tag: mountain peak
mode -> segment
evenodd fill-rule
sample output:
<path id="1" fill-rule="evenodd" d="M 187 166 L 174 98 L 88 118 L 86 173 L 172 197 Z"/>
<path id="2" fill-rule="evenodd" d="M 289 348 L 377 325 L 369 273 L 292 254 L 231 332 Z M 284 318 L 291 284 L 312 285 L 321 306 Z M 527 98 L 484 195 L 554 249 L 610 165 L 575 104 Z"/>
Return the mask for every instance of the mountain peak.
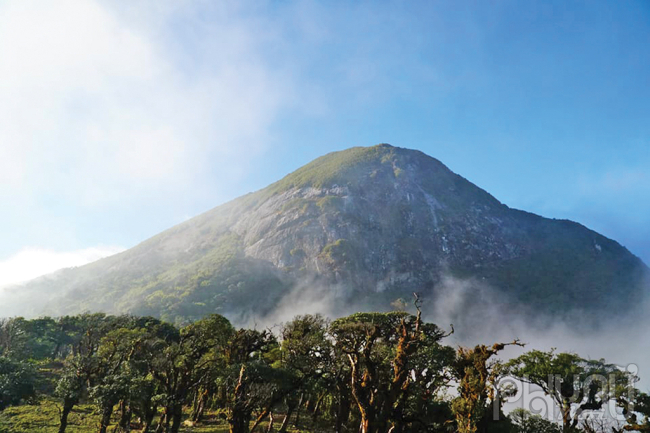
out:
<path id="1" fill-rule="evenodd" d="M 396 147 L 386 143 L 382 143 L 371 147 L 354 147 L 330 153 L 316 159 L 288 175 L 279 181 L 271 185 L 268 189 L 274 193 L 291 188 L 299 188 L 310 187 L 319 188 L 345 185 L 350 186 L 355 186 L 364 181 L 376 179 L 378 174 L 392 174 L 395 179 L 408 171 L 422 169 L 427 170 L 451 172 L 439 161 L 419 151 Z"/>

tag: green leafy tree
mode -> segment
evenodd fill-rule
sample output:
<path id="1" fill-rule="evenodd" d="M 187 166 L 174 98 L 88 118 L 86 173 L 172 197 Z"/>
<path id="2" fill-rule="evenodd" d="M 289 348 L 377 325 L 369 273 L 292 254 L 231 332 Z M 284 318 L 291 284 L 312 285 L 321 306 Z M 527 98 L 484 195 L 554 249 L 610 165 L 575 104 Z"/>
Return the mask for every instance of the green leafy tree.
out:
<path id="1" fill-rule="evenodd" d="M 141 433 L 149 433 L 151 429 L 160 404 L 166 400 L 162 384 L 153 376 L 159 367 L 167 365 L 162 356 L 170 345 L 178 341 L 180 337 L 179 330 L 172 325 L 150 317 L 136 319 L 135 326 L 140 335 L 134 342 L 135 350 L 129 360 L 129 368 L 132 375 L 133 385 L 129 391 L 129 403 L 131 411 L 135 416 L 139 417 L 143 424 Z"/>
<path id="2" fill-rule="evenodd" d="M 39 360 L 50 359 L 56 359 L 60 354 L 61 348 L 68 340 L 68 336 L 60 321 L 49 317 L 43 317 L 31 320 L 25 322 L 25 330 L 29 342 L 27 346 L 31 358 Z"/>
<path id="3" fill-rule="evenodd" d="M 378 313 L 359 313 L 334 321 L 330 328 L 335 344 L 348 360 L 350 368 L 350 386 L 352 395 L 360 414 L 360 432 L 365 433 L 382 433 L 390 430 L 396 433 L 405 431 L 408 424 L 416 421 L 408 413 L 409 401 L 418 382 L 423 383 L 436 377 L 439 371 L 426 373 L 429 369 L 435 369 L 439 367 L 429 362 L 417 353 L 425 353 L 447 335 L 435 325 L 423 323 L 418 309 L 417 317 L 404 312 Z"/>
<path id="4" fill-rule="evenodd" d="M 233 334 L 227 347 L 226 356 L 227 373 L 222 377 L 219 384 L 226 396 L 227 419 L 230 433 L 248 433 L 253 411 L 257 408 L 269 408 L 269 399 L 274 399 L 283 386 L 282 381 L 283 377 L 279 376 L 272 366 L 276 360 L 275 356 L 278 345 L 276 338 L 268 331 L 245 330 L 241 329 Z"/>
<path id="5" fill-rule="evenodd" d="M 35 396 L 35 381 L 36 373 L 33 367 L 27 363 L 14 360 L 0 356 L 0 411 L 11 405 L 16 405 Z"/>
<path id="6" fill-rule="evenodd" d="M 296 317 L 282 327 L 281 335 L 282 343 L 281 366 L 289 371 L 295 379 L 286 396 L 287 409 L 280 431 L 285 432 L 288 427 L 289 420 L 300 402 L 300 396 L 310 395 L 311 401 L 315 402 L 312 407 L 312 419 L 314 424 L 322 409 L 324 397 L 331 393 L 331 389 L 335 384 L 334 348 L 328 336 L 328 321 L 319 315 L 305 315 Z"/>
<path id="7" fill-rule="evenodd" d="M 627 396 L 632 395 L 634 391 L 631 387 L 634 378 L 614 365 L 608 364 L 603 360 L 586 360 L 573 353 L 556 353 L 555 350 L 546 351 L 532 350 L 510 361 L 507 366 L 509 374 L 521 380 L 538 386 L 550 397 L 560 410 L 562 416 L 563 432 L 575 431 L 579 427 L 581 418 L 587 412 L 600 410 L 610 401 L 620 402 Z"/>
<path id="8" fill-rule="evenodd" d="M 74 407 L 94 384 L 102 373 L 97 355 L 103 337 L 112 330 L 124 326 L 130 319 L 126 317 L 114 317 L 98 313 L 96 314 L 86 314 L 70 318 L 75 335 L 70 340 L 71 353 L 65 360 L 63 372 L 56 388 L 55 395 L 62 399 L 63 403 L 60 416 L 59 433 L 64 433 L 67 428 L 69 415 Z"/>
<path id="9" fill-rule="evenodd" d="M 30 358 L 28 344 L 29 346 L 29 336 L 27 330 L 28 322 L 20 316 L 16 318 L 4 319 L 0 319 L 0 356 L 16 359 L 25 359 Z"/>
<path id="10" fill-rule="evenodd" d="M 205 379 L 209 377 L 216 358 L 226 357 L 228 341 L 233 332 L 232 326 L 228 320 L 222 316 L 214 314 L 181 328 L 176 338 L 172 339 L 159 356 L 152 359 L 151 373 L 158 383 L 161 393 L 160 398 L 163 405 L 163 416 L 159 424 L 163 426 L 162 431 L 177 433 L 180 427 L 183 407 L 198 387 L 205 383 Z"/>
<path id="11" fill-rule="evenodd" d="M 134 394 L 140 397 L 141 393 L 134 385 L 146 386 L 147 378 L 143 376 L 147 372 L 140 367 L 140 361 L 143 355 L 142 351 L 145 347 L 143 343 L 149 336 L 146 330 L 136 327 L 136 323 L 129 323 L 127 327 L 121 327 L 107 333 L 101 340 L 96 356 L 96 365 L 93 379 L 94 385 L 90 390 L 90 395 L 97 405 L 101 415 L 99 433 L 105 433 L 110 423 L 115 405 L 120 405 L 120 421 L 117 429 L 124 431 L 129 424 L 132 412 L 131 406 Z"/>

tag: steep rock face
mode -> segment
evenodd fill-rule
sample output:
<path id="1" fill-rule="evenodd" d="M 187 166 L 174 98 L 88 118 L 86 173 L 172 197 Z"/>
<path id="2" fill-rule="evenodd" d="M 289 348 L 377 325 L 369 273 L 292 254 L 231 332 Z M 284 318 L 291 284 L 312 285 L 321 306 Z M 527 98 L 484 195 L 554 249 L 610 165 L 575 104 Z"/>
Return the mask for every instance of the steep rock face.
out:
<path id="1" fill-rule="evenodd" d="M 515 258 L 523 252 L 512 235 L 512 219 L 505 215 L 506 209 L 492 197 L 451 172 L 439 162 L 416 152 L 404 152 L 393 148 L 378 147 L 381 158 L 357 168 L 352 181 L 346 181 L 346 173 L 339 173 L 341 186 L 337 177 L 322 185 L 291 186 L 288 190 L 273 195 L 260 206 L 240 219 L 231 229 L 243 238 L 245 253 L 249 256 L 268 261 L 290 273 L 298 271 L 314 272 L 333 280 L 352 280 L 355 288 L 368 291 L 384 291 L 409 281 L 415 284 L 430 284 L 450 264 L 464 264 L 468 266 L 493 260 L 505 260 Z"/>
<path id="2" fill-rule="evenodd" d="M 230 315 L 249 310 L 259 313 L 269 312 L 283 295 L 305 281 L 339 291 L 342 302 L 352 298 L 372 308 L 387 308 L 392 301 L 416 291 L 431 295 L 446 274 L 491 285 L 510 300 L 548 312 L 624 306 L 640 293 L 640 282 L 648 268 L 621 245 L 571 221 L 552 220 L 506 207 L 486 192 L 452 172 L 439 161 L 420 152 L 383 145 L 368 148 L 354 148 L 325 155 L 266 188 L 227 203 L 164 232 L 123 253 L 80 268 L 64 271 L 56 277 L 31 283 L 24 290 L 34 293 L 48 289 L 47 311 L 58 313 L 90 309 L 160 315 L 169 319 L 192 319 L 216 310 Z"/>
<path id="3" fill-rule="evenodd" d="M 484 280 L 523 302 L 543 303 L 545 308 L 561 308 L 565 306 L 595 307 L 605 299 L 628 301 L 644 268 L 640 261 L 615 242 L 571 221 L 556 221 L 508 208 L 484 191 L 447 169 L 442 163 L 419 152 L 381 145 L 367 149 L 354 149 L 321 158 L 269 188 L 273 193 L 259 206 L 245 214 L 231 229 L 242 238 L 246 255 L 268 262 L 290 274 L 315 273 L 333 283 L 341 283 L 360 293 L 393 292 L 395 296 L 414 291 L 432 291 L 445 273 Z M 313 175 L 323 172 L 329 176 Z"/>

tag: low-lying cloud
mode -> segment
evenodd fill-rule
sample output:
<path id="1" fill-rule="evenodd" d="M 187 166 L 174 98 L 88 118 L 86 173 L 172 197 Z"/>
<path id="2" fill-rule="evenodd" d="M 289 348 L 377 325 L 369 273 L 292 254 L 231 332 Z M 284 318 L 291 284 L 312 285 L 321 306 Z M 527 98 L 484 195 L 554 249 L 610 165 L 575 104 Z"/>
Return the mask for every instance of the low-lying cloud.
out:
<path id="1" fill-rule="evenodd" d="M 646 345 L 650 338 L 650 316 L 645 314 L 650 306 L 648 299 L 639 299 L 637 305 L 631 305 L 625 310 L 613 310 L 601 313 L 596 318 L 593 312 L 574 309 L 564 315 L 552 316 L 542 313 L 533 306 L 518 305 L 497 289 L 473 279 L 462 279 L 446 276 L 436 290 L 436 295 L 431 305 L 427 305 L 423 308 L 425 319 L 442 327 L 453 322 L 456 332 L 448 339 L 447 344 L 469 346 L 477 344 L 492 344 L 496 342 L 510 342 L 517 339 L 526 344 L 525 348 L 509 347 L 501 353 L 503 358 L 517 356 L 525 351 L 535 349 L 547 351 L 553 348 L 560 352 L 572 352 L 588 359 L 604 359 L 608 362 L 621 366 L 635 364 L 641 379 L 638 386 L 645 392 L 650 391 L 650 348 Z"/>
<path id="2" fill-rule="evenodd" d="M 533 306 L 524 306 L 497 289 L 479 280 L 472 278 L 466 279 L 445 275 L 434 289 L 434 295 L 423 297 L 423 319 L 448 330 L 451 323 L 456 331 L 444 342 L 454 347 L 481 344 L 491 345 L 497 342 L 510 342 L 517 339 L 526 344 L 525 348 L 515 346 L 507 347 L 500 355 L 505 359 L 517 356 L 525 351 L 536 349 L 547 351 L 553 348 L 560 352 L 572 352 L 588 359 L 604 359 L 608 362 L 622 366 L 633 364 L 641 379 L 638 385 L 645 392 L 650 391 L 650 351 L 646 343 L 650 338 L 650 317 L 642 313 L 648 310 L 648 299 L 639 299 L 638 305 L 630 306 L 629 311 L 612 311 L 598 317 L 592 312 L 575 309 L 562 316 L 553 316 L 542 313 Z M 297 315 L 310 314 L 319 314 L 332 319 L 349 315 L 358 311 L 368 311 L 373 309 L 351 297 L 345 287 L 333 287 L 306 279 L 280 300 L 275 308 L 268 315 L 246 314 L 235 319 L 236 325 L 261 328 L 270 327 L 289 321 Z M 413 311 L 413 306 L 407 306 L 408 310 Z"/>
<path id="3" fill-rule="evenodd" d="M 28 281 L 36 278 L 56 271 L 60 269 L 80 266 L 120 252 L 125 249 L 117 246 L 99 246 L 95 247 L 71 251 L 57 251 L 39 248 L 26 248 L 0 262 L 0 298 L 2 288 L 8 286 Z"/>

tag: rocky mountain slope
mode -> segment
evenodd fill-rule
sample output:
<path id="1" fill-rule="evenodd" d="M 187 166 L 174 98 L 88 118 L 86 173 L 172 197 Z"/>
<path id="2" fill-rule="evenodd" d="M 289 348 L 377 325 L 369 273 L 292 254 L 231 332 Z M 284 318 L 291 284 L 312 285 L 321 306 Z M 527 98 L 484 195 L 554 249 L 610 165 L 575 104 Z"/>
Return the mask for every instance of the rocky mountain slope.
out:
<path id="1" fill-rule="evenodd" d="M 418 151 L 383 145 L 366 148 L 353 148 L 323 156 L 264 189 L 239 198 L 174 227 L 122 253 L 79 268 L 70 269 L 29 283 L 14 293 L 32 296 L 28 314 L 57 314 L 93 310 L 157 315 L 169 320 L 188 320 L 216 311 L 232 316 L 251 311 L 262 315 L 272 310 L 283 296 L 316 286 L 335 293 L 342 305 L 350 302 L 376 309 L 390 308 L 391 303 L 416 291 L 433 297 L 443 278 L 450 275 L 491 287 L 507 302 L 524 305 L 549 313 L 575 309 L 599 311 L 631 304 L 639 294 L 647 267 L 623 246 L 576 223 L 564 220 L 553 220 L 507 207 L 483 190 L 448 169 L 441 162 Z"/>

